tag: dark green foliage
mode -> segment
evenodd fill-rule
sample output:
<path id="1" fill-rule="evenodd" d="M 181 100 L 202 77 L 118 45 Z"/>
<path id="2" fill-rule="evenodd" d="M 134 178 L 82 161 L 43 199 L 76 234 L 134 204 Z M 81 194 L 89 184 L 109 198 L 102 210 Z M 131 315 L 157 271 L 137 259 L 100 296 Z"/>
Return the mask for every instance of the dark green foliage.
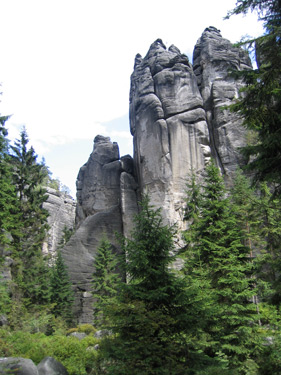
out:
<path id="1" fill-rule="evenodd" d="M 200 204 L 199 216 L 191 225 L 189 229 L 193 234 L 187 236 L 193 240 L 188 246 L 185 267 L 185 272 L 193 279 L 197 279 L 209 296 L 213 314 L 205 332 L 210 336 L 210 345 L 205 349 L 214 355 L 220 352 L 228 363 L 229 370 L 233 370 L 235 374 L 247 374 L 245 367 L 252 357 L 255 347 L 254 339 L 255 325 L 255 306 L 251 303 L 254 293 L 253 282 L 251 278 L 252 266 L 249 260 L 249 249 L 245 244 L 245 237 L 238 224 L 233 208 L 226 194 L 222 177 L 214 164 L 210 163 L 205 170 L 207 174 L 202 189 Z"/>
<path id="2" fill-rule="evenodd" d="M 12 182 L 12 170 L 10 161 L 9 150 L 9 144 L 7 138 L 7 131 L 5 127 L 5 123 L 9 118 L 6 116 L 0 116 L 0 244 L 6 244 L 10 243 L 10 239 L 8 233 L 16 229 L 17 217 L 19 213 L 18 208 L 16 204 L 17 200 L 15 187 Z"/>
<path id="3" fill-rule="evenodd" d="M 1 276 L 0 277 L 0 297 L 1 295 L 0 302 L 0 315 L 6 314 L 10 312 L 11 304 L 11 299 L 9 289 L 7 283 L 3 280 Z M 1 272 L 1 267 L 0 270 Z"/>
<path id="4" fill-rule="evenodd" d="M 111 316 L 113 336 L 105 339 L 102 346 L 102 352 L 105 358 L 109 361 L 107 365 L 108 374 L 195 374 L 195 370 L 213 363 L 212 359 L 197 348 L 194 338 L 198 333 L 198 326 L 203 324 L 200 319 L 204 314 L 202 310 L 202 299 L 198 292 L 200 286 L 193 284 L 187 285 L 183 278 L 176 275 L 171 268 L 174 258 L 173 254 L 175 229 L 164 225 L 159 210 L 155 210 L 150 206 L 148 197 L 144 197 L 141 203 L 141 212 L 135 217 L 135 228 L 131 234 L 130 239 L 124 239 L 123 249 L 127 257 L 126 268 L 128 282 L 121 287 L 117 297 L 117 303 L 105 312 Z"/>
<path id="5" fill-rule="evenodd" d="M 265 33 L 264 35 L 252 40 L 243 43 L 256 46 L 258 68 L 252 71 L 244 71 L 239 73 L 244 79 L 246 86 L 243 90 L 243 96 L 232 107 L 233 110 L 239 113 L 243 116 L 245 125 L 248 129 L 256 130 L 258 137 L 258 142 L 248 146 L 243 149 L 243 153 L 249 157 L 249 161 L 248 168 L 254 171 L 256 181 L 266 181 L 275 185 L 276 193 L 281 193 L 281 79 L 281 7 L 280 0 L 238 0 L 235 9 L 229 12 L 228 17 L 234 14 L 246 13 L 250 10 L 256 10 L 260 18 L 264 23 Z"/>
<path id="6" fill-rule="evenodd" d="M 17 230 L 12 232 L 13 242 L 13 256 L 14 260 L 13 275 L 16 282 L 22 291 L 24 297 L 31 303 L 47 303 L 49 299 L 49 294 L 45 289 L 46 285 L 41 287 L 41 281 L 46 279 L 46 273 L 47 267 L 42 255 L 42 248 L 46 235 L 48 227 L 47 220 L 48 214 L 47 210 L 42 207 L 47 198 L 45 191 L 40 186 L 45 176 L 45 172 L 43 166 L 36 161 L 37 157 L 33 148 L 27 149 L 28 137 L 25 128 L 21 133 L 21 137 L 12 147 L 11 163 L 13 170 L 13 181 L 17 194 L 17 206 L 19 213 Z"/>
<path id="7" fill-rule="evenodd" d="M 116 302 L 116 297 L 118 290 L 118 286 L 120 283 L 120 275 L 117 271 L 117 266 L 118 262 L 117 255 L 113 253 L 113 248 L 111 244 L 107 238 L 103 238 L 97 250 L 97 253 L 95 257 L 93 278 L 92 282 L 93 296 L 95 300 L 94 305 L 94 323 L 96 327 L 103 327 L 110 322 L 106 322 L 106 318 L 103 312 L 106 308 L 110 308 L 110 306 Z"/>
<path id="8" fill-rule="evenodd" d="M 62 232 L 62 236 L 59 242 L 59 247 L 60 249 L 64 247 L 70 239 L 74 232 L 74 229 L 72 228 L 67 228 L 65 225 Z"/>
<path id="9" fill-rule="evenodd" d="M 74 298 L 70 280 L 68 274 L 67 269 L 64 263 L 61 252 L 62 251 L 58 250 L 56 260 L 51 273 L 51 302 L 53 305 L 52 310 L 53 314 L 57 317 L 59 316 L 64 318 L 68 324 L 73 320 L 72 311 L 72 307 Z"/>
<path id="10" fill-rule="evenodd" d="M 259 248 L 259 257 L 257 258 L 258 270 L 258 279 L 260 283 L 263 281 L 268 283 L 271 287 L 270 291 L 267 290 L 267 294 L 263 297 L 275 305 L 280 306 L 281 304 L 281 257 L 281 209 L 280 211 L 281 202 L 279 197 L 273 197 L 271 192 L 267 185 L 264 182 L 260 187 L 260 196 L 257 205 L 260 216 L 260 224 L 259 228 L 260 234 L 264 240 L 264 246 Z"/>

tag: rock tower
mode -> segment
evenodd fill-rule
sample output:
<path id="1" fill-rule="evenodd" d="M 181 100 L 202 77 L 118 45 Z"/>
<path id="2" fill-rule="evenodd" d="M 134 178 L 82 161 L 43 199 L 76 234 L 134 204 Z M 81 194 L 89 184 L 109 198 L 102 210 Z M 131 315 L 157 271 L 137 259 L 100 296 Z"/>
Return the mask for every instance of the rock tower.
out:
<path id="1" fill-rule="evenodd" d="M 106 235 L 117 253 L 118 249 L 115 237 L 115 231 L 128 236 L 133 226 L 133 218 L 138 210 L 138 199 L 142 193 L 147 192 L 154 206 L 161 207 L 164 220 L 170 224 L 177 223 L 179 229 L 184 228 L 183 211 L 187 176 L 192 170 L 199 174 L 203 172 L 207 161 L 213 156 L 224 175 L 227 182 L 231 184 L 231 179 L 236 168 L 244 163 L 238 149 L 245 144 L 245 131 L 237 115 L 229 112 L 226 108 L 239 94 L 242 82 L 232 77 L 230 70 L 251 69 L 251 63 L 245 51 L 235 47 L 227 40 L 222 37 L 218 29 L 209 26 L 198 40 L 194 49 L 193 64 L 173 45 L 167 48 L 159 38 L 150 47 L 145 57 L 136 54 L 134 69 L 131 78 L 130 101 L 130 128 L 133 136 L 134 150 L 133 158 L 128 155 L 120 158 L 118 145 L 106 137 L 100 136 L 95 137 L 93 151 L 88 161 L 79 171 L 77 184 L 76 232 L 62 252 L 64 256 L 76 294 L 75 313 L 80 323 L 92 322 L 92 314 L 91 281 L 94 270 L 94 260 L 99 241 Z"/>

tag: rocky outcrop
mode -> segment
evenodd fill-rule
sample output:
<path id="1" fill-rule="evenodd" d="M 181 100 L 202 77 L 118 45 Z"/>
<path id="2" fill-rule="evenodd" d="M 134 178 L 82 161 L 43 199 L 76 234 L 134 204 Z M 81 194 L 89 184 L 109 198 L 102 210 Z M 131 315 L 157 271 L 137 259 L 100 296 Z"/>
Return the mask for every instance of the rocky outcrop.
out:
<path id="1" fill-rule="evenodd" d="M 43 250 L 44 254 L 49 254 L 52 258 L 56 253 L 57 248 L 62 237 L 64 227 L 65 228 L 70 229 L 74 228 L 76 204 L 73 198 L 65 193 L 56 190 L 48 187 L 47 190 L 48 200 L 42 205 L 49 212 L 48 223 L 50 228 L 48 232 L 48 236 L 43 246 Z"/>
<path id="2" fill-rule="evenodd" d="M 179 230 L 184 229 L 183 211 L 187 178 L 191 171 L 202 174 L 207 161 L 213 156 L 228 181 L 238 165 L 244 162 L 237 148 L 245 144 L 245 132 L 237 115 L 230 113 L 225 107 L 238 97 L 242 82 L 233 78 L 229 73 L 229 69 L 239 70 L 250 69 L 251 64 L 248 57 L 242 49 L 234 47 L 222 37 L 217 29 L 209 27 L 204 32 L 194 48 L 193 67 L 187 57 L 174 46 L 167 48 L 159 38 L 153 43 L 145 57 L 136 56 L 134 68 L 131 78 L 130 101 L 130 128 L 133 136 L 134 150 L 133 160 L 130 156 L 119 157 L 118 145 L 106 137 L 97 136 L 94 141 L 94 149 L 88 161 L 79 171 L 77 183 L 76 232 L 62 252 L 64 256 L 76 294 L 75 313 L 80 323 L 92 322 L 92 313 L 91 282 L 94 269 L 94 259 L 100 241 L 104 235 L 110 240 L 115 251 L 119 251 L 115 236 L 115 231 L 129 236 L 133 226 L 133 218 L 138 210 L 138 197 L 143 193 L 148 193 L 154 206 L 161 207 L 164 220 L 170 224 L 176 223 Z"/>
<path id="3" fill-rule="evenodd" d="M 208 130 L 203 106 L 203 102 L 192 67 L 187 57 L 181 53 L 176 47 L 172 45 L 168 50 L 159 38 L 151 46 L 147 54 L 144 58 L 137 54 L 135 61 L 134 71 L 131 77 L 130 104 L 130 123 L 134 146 L 134 159 L 141 192 L 147 191 L 155 205 L 162 208 L 164 218 L 171 224 L 177 222 L 182 224 L 182 205 L 187 176 L 192 169 L 197 170 L 203 169 L 210 154 Z"/>
<path id="4" fill-rule="evenodd" d="M 120 159 L 118 145 L 107 137 L 97 136 L 94 141 L 93 151 L 85 165 L 81 167 L 77 179 L 77 194 L 76 227 L 75 233 L 63 250 L 63 254 L 75 292 L 75 306 L 74 311 L 79 323 L 92 322 L 93 301 L 91 295 L 91 282 L 94 269 L 94 258 L 101 240 L 105 236 L 112 244 L 114 251 L 119 252 L 115 234 L 123 232 L 123 227 L 128 228 L 130 223 L 123 222 L 122 216 L 128 218 L 134 215 L 136 207 L 136 190 L 137 186 L 133 174 L 133 164 L 131 156 L 127 156 Z"/>
<path id="5" fill-rule="evenodd" d="M 246 69 L 251 69 L 251 62 L 247 53 L 243 49 L 235 47 L 227 40 L 222 37 L 219 30 L 213 27 L 207 27 L 197 42 L 194 50 L 193 59 L 193 68 L 196 75 L 199 89 L 201 93 L 209 131 L 212 154 L 220 167 L 227 180 L 232 176 L 238 165 L 242 165 L 244 161 L 238 149 L 245 145 L 245 130 L 241 125 L 241 120 L 237 115 L 224 108 L 232 103 L 232 101 L 240 95 L 239 91 L 243 85 L 242 81 L 235 78 L 230 71 L 240 71 Z"/>

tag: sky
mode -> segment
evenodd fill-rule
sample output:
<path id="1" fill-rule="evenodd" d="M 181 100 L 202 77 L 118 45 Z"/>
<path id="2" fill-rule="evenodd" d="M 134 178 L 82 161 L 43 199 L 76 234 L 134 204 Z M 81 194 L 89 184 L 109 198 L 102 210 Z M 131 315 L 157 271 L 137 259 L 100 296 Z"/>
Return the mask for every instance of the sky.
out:
<path id="1" fill-rule="evenodd" d="M 0 0 L 0 46 L 1 50 L 0 67 L 0 79 L 2 95 L 0 99 L 0 115 L 12 115 L 6 124 L 11 142 L 18 138 L 24 125 L 31 144 L 38 155 L 39 162 L 43 157 L 52 174 L 52 178 L 57 178 L 70 189 L 72 197 L 76 195 L 75 181 L 80 168 L 86 162 L 93 149 L 93 140 L 98 133 L 108 137 L 119 144 L 120 155 L 133 154 L 132 137 L 129 130 L 129 102 L 130 76 L 133 70 L 135 56 L 138 52 L 144 57 L 150 46 L 156 39 L 161 38 L 167 47 L 174 44 L 192 60 L 192 53 L 196 42 L 206 27 L 213 26 L 221 30 L 222 36 L 234 43 L 246 35 L 255 36 L 262 34 L 262 25 L 253 13 L 246 16 L 234 16 L 229 20 L 222 20 L 227 12 L 235 6 L 235 0 L 138 0 Z"/>

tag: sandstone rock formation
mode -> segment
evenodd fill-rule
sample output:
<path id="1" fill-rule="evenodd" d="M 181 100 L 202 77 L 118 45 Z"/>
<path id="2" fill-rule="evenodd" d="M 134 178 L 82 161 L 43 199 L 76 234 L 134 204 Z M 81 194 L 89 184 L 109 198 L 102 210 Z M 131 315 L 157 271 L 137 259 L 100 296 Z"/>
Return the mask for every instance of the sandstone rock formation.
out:
<path id="1" fill-rule="evenodd" d="M 49 212 L 48 223 L 50 228 L 48 232 L 48 237 L 46 241 L 43 246 L 43 252 L 52 256 L 53 257 L 56 253 L 56 251 L 62 236 L 63 230 L 65 227 L 68 229 L 74 228 L 75 218 L 76 204 L 73 198 L 65 193 L 56 190 L 48 187 L 47 190 L 48 200 L 42 205 Z"/>
<path id="2" fill-rule="evenodd" d="M 183 54 L 173 45 L 168 50 L 159 38 L 151 46 L 146 56 L 142 59 L 140 55 L 136 56 L 134 71 L 131 77 L 130 106 L 130 120 L 131 132 L 134 137 L 134 159 L 141 192 L 147 191 L 155 205 L 162 208 L 164 218 L 171 224 L 175 223 L 182 224 L 182 206 L 187 178 L 192 169 L 199 170 L 204 168 L 205 162 L 210 155 L 208 131 L 203 102 L 192 67 L 187 57 Z"/>
<path id="3" fill-rule="evenodd" d="M 224 108 L 240 95 L 239 91 L 244 83 L 236 79 L 230 74 L 231 70 L 238 70 L 251 69 L 251 62 L 247 53 L 243 49 L 235 47 L 230 42 L 222 37 L 219 30 L 213 27 L 207 27 L 197 42 L 194 50 L 193 59 L 193 68 L 197 78 L 198 84 L 203 100 L 209 130 L 212 155 L 216 160 L 227 180 L 233 173 L 239 164 L 240 166 L 244 161 L 239 151 L 239 147 L 245 146 L 245 130 L 241 125 L 241 119 L 235 114 Z"/>
<path id="4" fill-rule="evenodd" d="M 91 322 L 93 301 L 91 295 L 91 282 L 94 269 L 94 258 L 100 242 L 104 236 L 110 240 L 117 253 L 118 249 L 115 233 L 121 233 L 130 226 L 130 218 L 135 214 L 136 204 L 136 190 L 137 186 L 133 174 L 133 165 L 132 158 L 127 156 L 120 159 L 118 146 L 107 137 L 97 136 L 94 141 L 94 149 L 87 162 L 80 170 L 77 179 L 77 199 L 76 222 L 76 231 L 63 251 L 63 255 L 72 281 L 76 296 L 75 303 L 75 314 L 80 322 Z M 125 216 L 124 227 L 122 216 Z"/>
<path id="5" fill-rule="evenodd" d="M 129 156 L 119 157 L 118 145 L 106 137 L 97 136 L 94 141 L 94 149 L 88 161 L 80 170 L 77 180 L 76 232 L 62 252 L 64 256 L 76 294 L 75 313 L 80 323 L 92 322 L 91 280 L 94 269 L 93 263 L 97 248 L 102 236 L 106 235 L 118 253 L 118 248 L 114 233 L 117 232 L 129 235 L 133 225 L 133 217 L 138 209 L 137 201 L 142 193 L 147 192 L 154 206 L 161 207 L 164 220 L 170 224 L 176 223 L 179 229 L 184 229 L 183 212 L 186 183 L 188 176 L 192 170 L 198 174 L 203 173 L 207 161 L 213 156 L 229 181 L 237 166 L 244 163 L 237 148 L 245 144 L 245 132 L 241 125 L 241 119 L 224 108 L 238 96 L 242 82 L 234 79 L 229 73 L 230 67 L 237 70 L 250 69 L 250 60 L 242 49 L 233 47 L 230 42 L 222 38 L 219 31 L 213 27 L 209 27 L 204 32 L 194 48 L 193 68 L 187 57 L 174 46 L 167 48 L 160 39 L 154 41 L 144 59 L 138 54 L 135 60 L 134 70 L 131 77 L 130 102 L 130 126 L 134 144 L 134 159 Z"/>

